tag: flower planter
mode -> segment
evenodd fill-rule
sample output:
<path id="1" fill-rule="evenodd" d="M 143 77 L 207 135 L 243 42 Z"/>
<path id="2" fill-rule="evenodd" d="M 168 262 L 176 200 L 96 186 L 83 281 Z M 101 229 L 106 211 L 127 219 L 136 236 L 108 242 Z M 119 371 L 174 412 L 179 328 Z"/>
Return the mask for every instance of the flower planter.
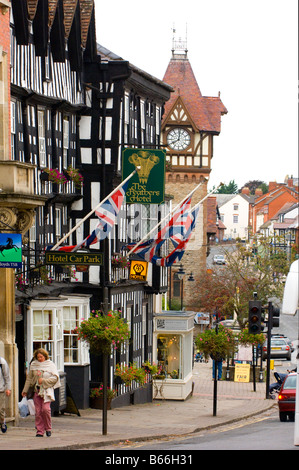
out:
<path id="1" fill-rule="evenodd" d="M 103 397 L 90 397 L 90 407 L 94 409 L 103 409 Z M 107 409 L 110 410 L 111 408 L 111 401 L 113 400 L 108 398 L 107 401 Z"/>

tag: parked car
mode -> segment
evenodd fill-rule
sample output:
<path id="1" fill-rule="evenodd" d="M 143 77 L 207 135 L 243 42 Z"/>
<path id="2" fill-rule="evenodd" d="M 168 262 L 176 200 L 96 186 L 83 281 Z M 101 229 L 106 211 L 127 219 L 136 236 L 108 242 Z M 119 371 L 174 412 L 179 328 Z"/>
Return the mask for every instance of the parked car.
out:
<path id="1" fill-rule="evenodd" d="M 294 353 L 294 347 L 292 342 L 289 338 L 282 334 L 272 334 L 272 337 L 275 338 L 284 338 L 286 340 L 290 347 L 292 353 L 293 351 Z"/>
<path id="2" fill-rule="evenodd" d="M 241 332 L 239 324 L 237 320 L 233 320 L 229 319 L 230 320 L 223 320 L 218 323 L 221 325 L 222 325 L 227 328 L 231 329 L 236 332 Z"/>
<path id="3" fill-rule="evenodd" d="M 297 374 L 295 373 L 290 373 L 285 379 L 281 387 L 278 397 L 278 401 L 279 413 L 280 421 L 285 422 L 288 417 L 290 421 L 294 421 L 295 415 L 296 390 L 296 386 Z"/>
<path id="4" fill-rule="evenodd" d="M 286 339 L 284 338 L 280 338 L 273 337 L 271 340 L 270 354 L 270 358 L 284 358 L 288 360 L 291 360 L 291 349 Z M 267 357 L 267 341 L 266 341 L 263 346 L 262 357 L 264 361 Z"/>
<path id="5" fill-rule="evenodd" d="M 226 263 L 226 261 L 224 255 L 214 255 L 213 262 L 213 264 L 225 265 Z"/>

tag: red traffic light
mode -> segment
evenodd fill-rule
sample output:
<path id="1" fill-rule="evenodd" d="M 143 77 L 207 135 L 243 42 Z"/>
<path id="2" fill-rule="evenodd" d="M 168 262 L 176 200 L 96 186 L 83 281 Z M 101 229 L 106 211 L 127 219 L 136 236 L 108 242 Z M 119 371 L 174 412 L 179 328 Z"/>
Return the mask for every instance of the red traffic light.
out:
<path id="1" fill-rule="evenodd" d="M 257 334 L 261 332 L 261 312 L 262 308 L 261 306 L 261 302 L 257 300 L 253 300 L 255 301 L 249 301 L 249 308 L 248 325 L 248 329 L 250 334 Z"/>

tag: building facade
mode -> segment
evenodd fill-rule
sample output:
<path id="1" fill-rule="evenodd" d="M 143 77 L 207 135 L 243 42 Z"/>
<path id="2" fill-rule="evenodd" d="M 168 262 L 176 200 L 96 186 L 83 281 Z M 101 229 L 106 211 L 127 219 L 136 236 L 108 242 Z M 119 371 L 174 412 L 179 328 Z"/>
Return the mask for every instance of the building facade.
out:
<path id="1" fill-rule="evenodd" d="M 78 407 L 83 408 L 89 406 L 89 387 L 102 381 L 102 363 L 99 358 L 91 356 L 83 343 L 78 341 L 76 330 L 82 320 L 88 318 L 91 310 L 107 308 L 118 309 L 130 326 L 131 343 L 109 357 L 109 385 L 114 386 L 114 367 L 116 363 L 136 362 L 140 366 L 144 360 L 152 359 L 152 314 L 161 308 L 161 294 L 167 290 L 167 268 L 150 267 L 147 282 L 131 281 L 127 269 L 113 269 L 112 256 L 123 251 L 127 243 L 145 234 L 169 208 L 167 202 L 161 205 L 122 205 L 117 221 L 108 237 L 93 246 L 92 251 L 102 252 L 104 261 L 101 266 L 91 266 L 88 271 L 82 271 L 79 266 L 59 266 L 45 264 L 45 250 L 51 248 L 68 235 L 61 247 L 78 243 L 91 233 L 98 220 L 94 214 L 69 235 L 70 231 L 102 200 L 122 181 L 122 149 L 126 147 L 159 148 L 161 137 L 161 123 L 165 102 L 169 99 L 171 87 L 112 53 L 96 43 L 94 12 L 95 6 L 93 0 L 64 0 L 12 2 L 10 22 L 11 48 L 11 85 L 10 150 L 8 160 L 22 170 L 30 171 L 30 185 L 36 203 L 30 210 L 31 223 L 23 231 L 23 265 L 16 275 L 15 312 L 16 343 L 18 348 L 19 394 L 22 389 L 26 372 L 34 350 L 38 347 L 46 348 L 55 362 Z M 148 389 L 128 391 L 124 385 L 118 387 L 118 403 L 129 403 L 133 393 L 135 401 L 149 399 Z M 58 407 L 64 407 L 64 399 L 60 396 Z"/>
<path id="2" fill-rule="evenodd" d="M 180 41 L 178 45 L 174 40 L 172 56 L 165 73 L 163 80 L 175 89 L 166 105 L 162 123 L 162 143 L 166 151 L 166 157 L 169 163 L 169 170 L 166 175 L 166 192 L 173 196 L 173 206 L 175 206 L 196 187 L 201 184 L 192 197 L 192 207 L 198 202 L 207 196 L 207 184 L 212 167 L 213 149 L 213 139 L 220 134 L 221 126 L 221 116 L 228 112 L 219 97 L 206 97 L 202 95 L 187 55 L 187 46 Z M 194 277 L 201 271 L 206 269 L 206 261 L 208 240 L 207 235 L 207 207 L 206 199 L 201 206 L 196 226 L 188 245 L 182 262 L 186 273 L 185 280 L 190 277 L 191 271 Z M 188 300 L 192 293 L 192 284 L 187 282 L 178 283 L 176 269 L 172 269 L 171 292 L 175 293 L 175 297 L 181 297 L 181 290 L 184 289 L 184 302 L 188 307 Z"/>

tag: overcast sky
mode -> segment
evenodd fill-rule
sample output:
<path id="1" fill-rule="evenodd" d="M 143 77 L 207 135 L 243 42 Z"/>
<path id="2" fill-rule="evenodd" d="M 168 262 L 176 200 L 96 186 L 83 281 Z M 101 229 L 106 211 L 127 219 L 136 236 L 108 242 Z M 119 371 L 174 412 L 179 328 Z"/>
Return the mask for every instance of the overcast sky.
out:
<path id="1" fill-rule="evenodd" d="M 173 26 L 176 30 L 176 36 L 185 39 L 187 29 L 188 57 L 202 94 L 206 96 L 217 96 L 220 90 L 222 100 L 229 113 L 222 117 L 222 129 L 220 135 L 214 139 L 215 144 L 209 188 L 222 182 L 227 184 L 234 179 L 240 189 L 247 181 L 255 180 L 284 182 L 286 175 L 298 177 L 298 0 L 182 0 L 114 0 L 106 4 L 96 0 L 97 41 L 126 60 L 162 80 L 171 56 Z"/>

